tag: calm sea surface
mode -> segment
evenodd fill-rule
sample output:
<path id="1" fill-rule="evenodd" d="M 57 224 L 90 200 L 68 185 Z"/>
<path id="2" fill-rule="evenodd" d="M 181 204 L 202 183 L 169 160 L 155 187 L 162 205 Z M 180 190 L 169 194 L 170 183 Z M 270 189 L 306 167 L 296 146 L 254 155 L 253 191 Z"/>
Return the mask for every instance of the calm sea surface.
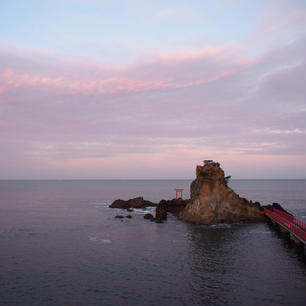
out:
<path id="1" fill-rule="evenodd" d="M 132 219 L 115 219 L 114 215 L 128 213 L 107 207 L 116 198 L 126 199 L 142 195 L 146 200 L 156 201 L 173 198 L 175 194 L 174 188 L 185 188 L 184 197 L 189 197 L 189 180 L 133 180 L 127 181 L 101 180 L 97 181 L 0 181 L 0 305 L 157 305 L 184 305 L 297 306 L 306 304 L 306 278 L 305 249 L 300 250 L 264 223 L 211 226 L 197 226 L 180 221 L 171 215 L 164 224 L 157 224 L 143 219 L 143 214 L 153 209 L 131 211 Z M 237 180 L 231 182 L 231 187 L 240 195 L 263 204 L 278 202 L 300 219 L 306 220 L 306 189 L 304 180 Z"/>

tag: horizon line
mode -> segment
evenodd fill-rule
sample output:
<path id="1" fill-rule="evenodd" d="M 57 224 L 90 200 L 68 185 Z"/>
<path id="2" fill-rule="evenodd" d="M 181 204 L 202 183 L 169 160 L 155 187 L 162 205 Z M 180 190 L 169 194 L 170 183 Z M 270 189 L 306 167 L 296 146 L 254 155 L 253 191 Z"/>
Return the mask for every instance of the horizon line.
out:
<path id="1" fill-rule="evenodd" d="M 137 181 L 141 180 L 145 181 L 154 180 L 193 180 L 196 178 L 62 178 L 37 178 L 39 179 L 32 178 L 34 179 L 28 178 L 23 179 L 21 178 L 14 178 L 10 179 L 4 178 L 0 178 L 0 181 L 101 181 L 105 180 L 112 181 L 129 181 L 127 180 L 133 181 Z M 306 180 L 306 178 L 231 178 L 230 181 L 241 180 Z"/>

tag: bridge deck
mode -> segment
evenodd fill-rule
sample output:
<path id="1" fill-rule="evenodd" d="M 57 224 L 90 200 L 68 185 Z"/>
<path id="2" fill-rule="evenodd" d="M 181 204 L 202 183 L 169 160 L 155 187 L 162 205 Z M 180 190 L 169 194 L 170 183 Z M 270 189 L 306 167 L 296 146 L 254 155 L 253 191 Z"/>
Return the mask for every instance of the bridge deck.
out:
<path id="1" fill-rule="evenodd" d="M 296 239 L 305 245 L 306 237 L 306 223 L 282 211 L 273 208 L 273 211 L 269 210 L 265 208 L 264 211 L 266 216 L 270 218 L 270 219 L 278 224 L 282 228 L 291 233 L 294 237 Z"/>

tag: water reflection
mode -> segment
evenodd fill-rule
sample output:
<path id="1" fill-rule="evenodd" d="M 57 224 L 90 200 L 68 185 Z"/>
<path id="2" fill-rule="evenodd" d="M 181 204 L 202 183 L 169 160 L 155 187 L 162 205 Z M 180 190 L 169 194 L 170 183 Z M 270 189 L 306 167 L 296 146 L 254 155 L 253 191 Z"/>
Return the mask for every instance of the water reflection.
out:
<path id="1" fill-rule="evenodd" d="M 227 228 L 206 226 L 189 226 L 190 257 L 190 285 L 196 305 L 267 305 L 303 305 L 305 272 L 297 268 L 293 261 L 289 261 L 289 257 L 297 256 L 298 252 L 284 248 L 283 243 L 276 239 L 265 223 L 259 224 L 238 224 L 228 225 Z M 287 280 L 279 277 L 286 271 L 295 271 L 295 275 L 291 275 L 291 281 L 288 285 Z M 299 292 L 296 296 L 293 292 Z M 285 286 L 287 290 L 283 290 Z"/>
<path id="2" fill-rule="evenodd" d="M 228 305 L 228 296 L 234 285 L 234 281 L 232 277 L 235 258 L 235 250 L 233 247 L 233 240 L 236 239 L 234 226 L 229 225 L 217 227 L 207 226 L 193 226 L 189 227 L 191 255 L 191 267 L 192 289 L 196 304 L 199 305 Z"/>
<path id="3" fill-rule="evenodd" d="M 305 268 L 306 260 L 306 250 L 304 245 L 296 245 L 294 241 L 290 236 L 289 234 L 283 233 L 277 225 L 273 225 L 272 223 L 268 223 L 267 226 L 268 226 L 270 230 L 272 235 L 279 240 L 280 244 L 282 245 L 284 249 L 288 251 L 293 252 L 303 268 L 304 269 Z"/>

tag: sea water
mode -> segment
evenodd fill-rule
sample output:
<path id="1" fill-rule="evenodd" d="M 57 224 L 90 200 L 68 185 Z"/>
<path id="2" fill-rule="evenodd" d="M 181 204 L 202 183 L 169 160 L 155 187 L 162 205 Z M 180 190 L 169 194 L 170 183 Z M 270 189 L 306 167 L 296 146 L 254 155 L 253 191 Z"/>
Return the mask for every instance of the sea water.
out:
<path id="1" fill-rule="evenodd" d="M 109 203 L 118 198 L 127 199 L 138 196 L 154 202 L 175 197 L 175 188 L 184 188 L 184 199 L 189 197 L 190 180 L 77 180 L 73 181 L 0 181 L 0 305 L 184 305 L 294 306 L 306 305 L 306 288 L 305 249 L 300 249 L 265 223 L 241 223 L 212 226 L 187 224 L 170 215 L 166 223 L 158 224 L 144 219 L 143 215 L 148 212 L 154 213 L 154 208 L 138 209 L 131 212 L 108 208 Z M 278 202 L 297 217 L 306 221 L 306 193 L 304 180 L 232 180 L 230 185 L 240 196 L 266 204 Z M 126 215 L 131 214 L 132 218 L 116 219 L 117 214 Z"/>

